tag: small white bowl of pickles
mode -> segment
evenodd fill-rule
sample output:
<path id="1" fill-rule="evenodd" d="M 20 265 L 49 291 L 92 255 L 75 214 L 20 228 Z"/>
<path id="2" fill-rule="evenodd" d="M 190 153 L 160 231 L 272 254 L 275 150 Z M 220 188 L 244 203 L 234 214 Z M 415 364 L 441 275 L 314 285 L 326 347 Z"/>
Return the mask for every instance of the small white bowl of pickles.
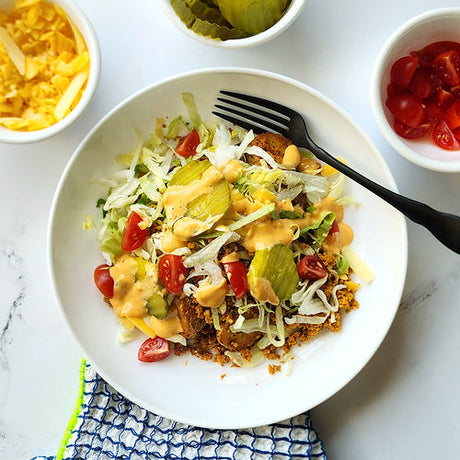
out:
<path id="1" fill-rule="evenodd" d="M 217 47 L 233 49 L 259 45 L 273 39 L 290 26 L 299 15 L 306 4 L 306 0 L 168 0 L 160 0 L 163 10 L 176 27 L 189 36 L 202 43 Z"/>

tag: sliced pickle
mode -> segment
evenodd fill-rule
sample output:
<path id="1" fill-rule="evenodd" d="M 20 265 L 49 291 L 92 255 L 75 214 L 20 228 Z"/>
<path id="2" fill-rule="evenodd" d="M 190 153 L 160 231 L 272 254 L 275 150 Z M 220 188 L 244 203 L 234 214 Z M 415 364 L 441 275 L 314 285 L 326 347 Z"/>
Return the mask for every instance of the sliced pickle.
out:
<path id="1" fill-rule="evenodd" d="M 222 216 L 228 209 L 230 205 L 230 189 L 225 179 L 222 179 L 213 186 L 211 193 L 199 196 L 190 202 L 188 206 L 187 216 L 200 220 L 205 221 L 210 217 Z"/>
<path id="2" fill-rule="evenodd" d="M 230 189 L 229 185 L 223 176 L 211 186 L 211 190 L 196 197 L 187 204 L 187 210 L 184 216 L 204 222 L 210 221 L 208 228 L 203 227 L 201 232 L 207 230 L 220 218 L 226 213 L 230 206 L 231 200 Z M 186 186 L 201 180 L 206 171 L 213 166 L 208 160 L 201 161 L 197 160 L 192 160 L 178 170 L 173 176 L 170 181 L 169 186 Z"/>
<path id="3" fill-rule="evenodd" d="M 164 319 L 169 312 L 169 306 L 167 302 L 163 297 L 163 296 L 155 292 L 149 299 L 146 306 L 148 311 L 149 315 L 154 316 L 158 319 Z"/>
<path id="4" fill-rule="evenodd" d="M 188 185 L 197 180 L 201 179 L 205 171 L 213 165 L 207 160 L 202 161 L 196 160 L 192 160 L 181 167 L 177 170 L 171 179 L 169 183 L 170 186 L 179 185 Z"/>
<path id="5" fill-rule="evenodd" d="M 261 278 L 269 281 L 274 292 L 280 300 L 285 300 L 289 299 L 295 290 L 299 281 L 297 270 L 292 251 L 286 246 L 281 244 L 277 244 L 271 248 L 264 249 L 256 251 L 255 255 L 250 265 L 248 273 L 248 282 L 250 287 L 256 285 L 256 279 Z"/>
<path id="6" fill-rule="evenodd" d="M 280 19 L 282 14 L 290 0 L 217 0 L 218 5 L 224 18 L 234 27 L 242 30 L 251 35 L 257 34 L 267 29 L 276 23 Z"/>
<path id="7" fill-rule="evenodd" d="M 230 28 L 232 27 L 228 22 L 223 16 L 218 6 L 211 0 L 186 0 L 186 3 L 192 14 L 197 18 L 203 21 L 205 21 Z"/>
<path id="8" fill-rule="evenodd" d="M 141 257 L 136 257 L 137 268 L 136 277 L 137 279 L 141 281 L 145 278 L 146 274 L 146 265 L 148 261 Z"/>
<path id="9" fill-rule="evenodd" d="M 182 22 L 190 29 L 200 35 L 222 40 L 234 39 L 246 37 L 247 33 L 231 26 L 221 13 L 215 1 L 208 0 L 170 0 L 171 5 Z"/>

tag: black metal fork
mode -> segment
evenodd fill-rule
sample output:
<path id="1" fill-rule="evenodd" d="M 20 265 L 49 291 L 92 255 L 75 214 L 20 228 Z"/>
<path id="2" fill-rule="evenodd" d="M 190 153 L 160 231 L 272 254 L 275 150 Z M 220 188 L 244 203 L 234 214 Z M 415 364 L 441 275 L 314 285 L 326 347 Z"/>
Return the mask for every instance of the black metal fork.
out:
<path id="1" fill-rule="evenodd" d="M 425 227 L 441 242 L 447 247 L 460 255 L 460 216 L 438 211 L 424 204 L 398 194 L 372 181 L 335 158 L 314 142 L 309 134 L 304 118 L 296 111 L 278 103 L 254 96 L 228 91 L 220 91 L 226 98 L 218 97 L 217 100 L 227 105 L 216 104 L 215 108 L 219 110 L 211 112 L 219 117 L 244 128 L 259 133 L 268 131 L 278 133 L 290 139 L 296 146 L 310 150 L 317 158 L 331 166 L 378 196 L 398 210 L 412 221 Z"/>

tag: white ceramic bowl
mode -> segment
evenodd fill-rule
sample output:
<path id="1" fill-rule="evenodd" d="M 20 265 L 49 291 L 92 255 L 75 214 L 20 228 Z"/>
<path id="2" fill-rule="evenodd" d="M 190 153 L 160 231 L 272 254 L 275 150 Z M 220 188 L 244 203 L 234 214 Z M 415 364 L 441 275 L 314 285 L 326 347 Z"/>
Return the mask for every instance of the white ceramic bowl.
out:
<path id="1" fill-rule="evenodd" d="M 418 15 L 404 24 L 393 33 L 384 44 L 377 58 L 373 71 L 371 86 L 371 99 L 374 116 L 383 135 L 396 151 L 408 160 L 424 168 L 444 172 L 460 172 L 460 151 L 450 151 L 444 150 L 434 144 L 430 137 L 418 140 L 408 140 L 397 135 L 392 126 L 394 118 L 385 105 L 387 87 L 390 81 L 390 70 L 393 63 L 399 58 L 408 54 L 412 51 L 421 49 L 428 44 L 439 41 L 453 41 L 460 42 L 460 8 L 440 8 Z"/>
<path id="2" fill-rule="evenodd" d="M 120 327 L 110 308 L 104 302 L 93 281 L 94 268 L 104 262 L 97 247 L 95 231 L 82 231 L 82 223 L 90 213 L 99 221 L 96 203 L 107 192 L 92 179 L 106 177 L 119 168 L 114 158 L 117 154 L 131 151 L 139 141 L 139 132 L 147 139 L 157 117 L 188 116 L 180 94 L 185 91 L 193 92 L 201 119 L 215 119 L 211 112 L 219 90 L 224 89 L 244 92 L 262 97 L 267 94 L 307 116 L 313 138 L 331 152 L 342 157 L 353 167 L 385 186 L 395 189 L 395 183 L 382 157 L 365 134 L 332 102 L 312 88 L 283 76 L 256 70 L 227 68 L 196 71 L 167 79 L 144 89 L 130 97 L 114 109 L 88 134 L 72 157 L 59 183 L 53 203 L 49 226 L 49 259 L 51 275 L 61 311 L 87 359 L 105 380 L 121 393 L 144 408 L 171 419 L 193 425 L 215 428 L 241 428 L 268 424 L 288 418 L 316 406 L 348 383 L 365 365 L 380 345 L 390 326 L 398 307 L 405 279 L 407 259 L 407 237 L 404 217 L 378 198 L 352 182 L 347 184 L 345 194 L 350 194 L 361 204 L 348 207 L 345 219 L 356 233 L 353 248 L 375 272 L 376 278 L 372 284 L 362 284 L 357 295 L 361 307 L 344 318 L 342 332 L 334 334 L 326 331 L 310 342 L 292 350 L 295 356 L 289 375 L 284 371 L 270 376 L 266 364 L 250 369 L 234 368 L 200 360 L 190 355 L 175 357 L 149 365 L 137 361 L 137 351 L 143 339 L 122 345 L 115 339 Z M 334 136 L 330 135 L 330 126 L 334 126 Z"/>
<path id="3" fill-rule="evenodd" d="M 258 34 L 246 38 L 225 40 L 224 41 L 202 36 L 194 32 L 190 29 L 181 21 L 172 7 L 169 0 L 160 0 L 161 5 L 165 13 L 177 28 L 187 35 L 200 42 L 209 45 L 221 48 L 226 48 L 230 49 L 243 48 L 259 45 L 273 39 L 290 26 L 301 12 L 305 5 L 307 0 L 292 0 L 285 12 L 278 22 L 268 29 Z"/>
<path id="4" fill-rule="evenodd" d="M 17 131 L 0 126 L 0 141 L 9 143 L 22 144 L 30 143 L 40 141 L 53 136 L 63 131 L 79 118 L 89 105 L 96 91 L 99 80 L 101 67 L 101 59 L 98 39 L 95 30 L 87 17 L 81 9 L 71 0 L 47 0 L 62 8 L 80 31 L 85 39 L 90 56 L 90 72 L 86 88 L 79 102 L 76 106 L 66 117 L 54 124 L 44 129 L 33 131 Z M 13 0 L 0 0 L 0 10 L 6 11 L 16 2 Z"/>

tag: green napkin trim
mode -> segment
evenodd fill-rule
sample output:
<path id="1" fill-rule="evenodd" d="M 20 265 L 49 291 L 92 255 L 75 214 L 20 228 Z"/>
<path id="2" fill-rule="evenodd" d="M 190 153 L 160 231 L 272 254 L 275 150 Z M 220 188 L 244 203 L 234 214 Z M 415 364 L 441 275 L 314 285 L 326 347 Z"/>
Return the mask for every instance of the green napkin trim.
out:
<path id="1" fill-rule="evenodd" d="M 70 420 L 67 427 L 64 435 L 57 455 L 56 460 L 63 460 L 64 454 L 72 433 L 77 423 L 78 417 L 82 409 L 83 404 L 84 400 L 85 380 L 85 373 L 87 364 L 86 359 L 83 358 L 80 365 L 80 372 L 79 370 L 80 379 L 79 392 L 77 402 Z"/>

